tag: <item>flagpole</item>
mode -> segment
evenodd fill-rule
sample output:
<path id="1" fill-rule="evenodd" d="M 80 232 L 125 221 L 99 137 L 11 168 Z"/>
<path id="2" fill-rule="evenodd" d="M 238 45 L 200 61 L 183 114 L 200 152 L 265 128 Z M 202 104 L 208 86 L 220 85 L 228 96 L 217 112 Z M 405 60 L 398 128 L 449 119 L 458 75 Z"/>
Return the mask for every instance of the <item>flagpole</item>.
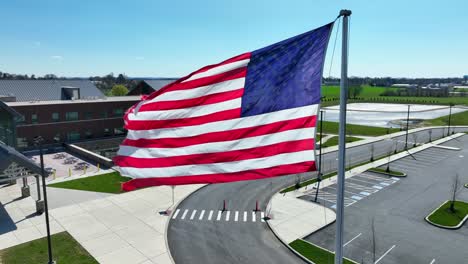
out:
<path id="1" fill-rule="evenodd" d="M 341 10 L 339 16 L 343 16 L 342 43 L 342 61 L 340 87 L 340 103 L 339 126 L 339 154 L 338 158 L 337 195 L 336 218 L 335 250 L 335 264 L 342 264 L 343 258 L 343 230 L 344 208 L 345 159 L 345 151 L 346 143 L 345 136 L 346 128 L 346 112 L 348 80 L 347 78 L 348 64 L 348 19 L 352 12 L 349 10 Z"/>

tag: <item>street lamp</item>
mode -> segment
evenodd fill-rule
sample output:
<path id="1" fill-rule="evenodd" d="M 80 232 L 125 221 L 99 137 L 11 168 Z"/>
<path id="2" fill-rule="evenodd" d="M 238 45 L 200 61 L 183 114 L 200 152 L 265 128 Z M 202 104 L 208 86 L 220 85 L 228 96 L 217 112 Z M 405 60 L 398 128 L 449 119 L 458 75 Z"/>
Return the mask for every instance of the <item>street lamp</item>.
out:
<path id="1" fill-rule="evenodd" d="M 42 180 L 43 194 L 44 202 L 45 216 L 47 233 L 48 251 L 48 264 L 55 264 L 55 261 L 52 260 L 52 249 L 50 231 L 50 227 L 48 209 L 47 195 L 45 177 L 46 177 L 44 167 L 42 144 L 43 138 L 40 136 L 35 136 L 34 141 L 35 145 L 39 148 L 40 156 L 41 174 Z"/>

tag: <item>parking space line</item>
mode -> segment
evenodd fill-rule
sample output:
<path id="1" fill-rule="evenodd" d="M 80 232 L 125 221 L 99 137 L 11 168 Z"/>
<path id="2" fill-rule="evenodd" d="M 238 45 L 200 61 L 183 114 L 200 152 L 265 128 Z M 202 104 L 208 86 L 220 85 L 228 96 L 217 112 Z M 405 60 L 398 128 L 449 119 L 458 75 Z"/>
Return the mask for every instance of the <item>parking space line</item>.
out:
<path id="1" fill-rule="evenodd" d="M 353 199 L 356 200 L 361 200 L 363 197 L 355 195 L 354 195 L 350 197 Z"/>
<path id="2" fill-rule="evenodd" d="M 401 180 L 399 178 L 393 177 L 392 178 L 393 180 L 397 181 Z"/>
<path id="3" fill-rule="evenodd" d="M 222 211 L 218 211 L 217 219 L 215 220 L 220 221 L 222 213 Z"/>
<path id="4" fill-rule="evenodd" d="M 247 213 L 248 212 L 244 211 L 243 221 L 246 222 L 247 220 Z"/>
<path id="5" fill-rule="evenodd" d="M 362 191 L 364 192 L 360 192 L 360 194 L 367 196 L 368 196 L 371 194 L 367 192 Z"/>
<path id="6" fill-rule="evenodd" d="M 378 181 L 390 181 L 390 178 L 380 177 L 371 175 L 369 174 L 363 173 L 358 176 L 360 176 L 371 179 L 374 179 Z"/>
<path id="7" fill-rule="evenodd" d="M 372 186 L 372 187 L 379 190 L 383 189 L 383 187 L 378 185 L 376 185 Z"/>
<path id="8" fill-rule="evenodd" d="M 202 210 L 199 217 L 199 220 L 202 220 L 205 212 L 205 210 Z"/>
<path id="9" fill-rule="evenodd" d="M 374 264 L 376 264 L 381 260 L 392 250 L 393 250 L 393 247 L 394 249 L 396 245 L 394 245 L 390 248 L 378 259 L 376 261 Z"/>
<path id="10" fill-rule="evenodd" d="M 236 223 L 238 221 L 238 217 L 239 213 L 238 211 L 235 211 L 235 215 L 234 220 Z"/>
<path id="11" fill-rule="evenodd" d="M 433 259 L 430 263 L 430 264 L 434 264 L 435 263 L 435 259 Z"/>
<path id="12" fill-rule="evenodd" d="M 208 218 L 209 221 L 211 221 L 213 214 L 213 210 L 210 210 Z"/>
<path id="13" fill-rule="evenodd" d="M 345 189 L 345 192 L 352 194 L 353 194 L 357 195 L 357 193 L 352 192 Z M 337 190 L 337 189 L 333 187 L 328 186 L 326 187 L 332 189 Z"/>
<path id="14" fill-rule="evenodd" d="M 388 186 L 392 184 L 390 183 L 384 182 L 380 182 L 379 184 L 384 186 Z"/>
<path id="15" fill-rule="evenodd" d="M 172 219 L 176 219 L 176 218 L 180 211 L 180 209 L 177 209 L 174 214 L 172 218 Z"/>
<path id="16" fill-rule="evenodd" d="M 187 209 L 186 208 L 181 218 L 182 220 L 185 219 L 186 216 L 189 210 Z"/>
<path id="17" fill-rule="evenodd" d="M 356 239 L 363 234 L 361 233 L 360 233 L 353 238 L 344 244 L 343 247 L 344 247 Z"/>
<path id="18" fill-rule="evenodd" d="M 375 179 L 374 181 L 373 179 L 374 182 L 366 181 L 354 178 L 355 177 L 352 177 L 347 180 L 352 180 L 365 183 L 368 184 L 375 184 Z"/>
<path id="19" fill-rule="evenodd" d="M 190 220 L 193 220 L 197 211 L 198 210 L 193 210 L 193 211 L 190 217 Z"/>
<path id="20" fill-rule="evenodd" d="M 252 222 L 256 222 L 256 213 L 254 212 L 252 212 Z"/>
<path id="21" fill-rule="evenodd" d="M 230 211 L 227 211 L 225 221 L 229 221 L 230 215 Z"/>

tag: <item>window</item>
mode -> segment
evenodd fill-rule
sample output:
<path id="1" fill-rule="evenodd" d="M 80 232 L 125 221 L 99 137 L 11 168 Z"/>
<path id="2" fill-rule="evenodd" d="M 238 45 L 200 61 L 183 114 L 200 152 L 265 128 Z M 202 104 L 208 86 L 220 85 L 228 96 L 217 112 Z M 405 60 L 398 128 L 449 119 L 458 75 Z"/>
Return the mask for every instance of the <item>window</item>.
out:
<path id="1" fill-rule="evenodd" d="M 85 137 L 88 138 L 88 139 L 93 137 L 93 134 L 91 130 L 87 130 L 85 133 Z"/>
<path id="2" fill-rule="evenodd" d="M 53 113 L 52 114 L 52 121 L 54 122 L 58 122 L 59 120 L 60 122 L 59 113 L 55 112 Z"/>
<path id="3" fill-rule="evenodd" d="M 85 115 L 85 119 L 93 119 L 93 112 L 86 112 Z"/>
<path id="4" fill-rule="evenodd" d="M 115 117 L 119 117 L 123 116 L 123 109 L 121 108 L 116 108 L 118 109 L 114 109 L 114 115 Z"/>
<path id="5" fill-rule="evenodd" d="M 106 111 L 102 112 L 102 118 L 108 118 L 108 113 L 109 112 Z"/>
<path id="6" fill-rule="evenodd" d="M 69 121 L 73 121 L 78 120 L 78 112 L 66 112 L 66 120 Z"/>
<path id="7" fill-rule="evenodd" d="M 37 114 L 32 114 L 31 117 L 31 122 L 32 124 L 36 124 L 39 122 L 37 121 L 38 117 Z"/>
<path id="8" fill-rule="evenodd" d="M 53 139 L 55 143 L 59 143 L 61 139 L 60 133 L 57 133 L 54 137 Z"/>
<path id="9" fill-rule="evenodd" d="M 78 140 L 80 139 L 80 135 L 79 132 L 69 132 L 67 135 L 67 140 L 70 141 Z"/>
<path id="10" fill-rule="evenodd" d="M 114 135 L 118 136 L 119 135 L 124 135 L 126 133 L 124 128 L 114 128 Z"/>
<path id="11" fill-rule="evenodd" d="M 104 133 L 104 136 L 110 136 L 110 132 L 109 128 L 105 128 L 104 131 L 103 135 Z"/>
<path id="12" fill-rule="evenodd" d="M 22 137 L 18 137 L 17 140 L 17 147 L 20 148 L 24 148 L 28 147 L 28 142 L 26 138 Z"/>
<path id="13" fill-rule="evenodd" d="M 21 116 L 16 119 L 17 124 L 24 124 L 25 122 L 25 117 L 21 115 Z"/>

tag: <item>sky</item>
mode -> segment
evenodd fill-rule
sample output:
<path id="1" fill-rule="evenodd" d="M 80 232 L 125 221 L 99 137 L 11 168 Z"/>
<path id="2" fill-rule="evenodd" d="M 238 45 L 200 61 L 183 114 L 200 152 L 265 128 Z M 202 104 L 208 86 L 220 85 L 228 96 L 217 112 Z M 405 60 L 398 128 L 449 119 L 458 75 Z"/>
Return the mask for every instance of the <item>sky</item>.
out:
<path id="1" fill-rule="evenodd" d="M 181 77 L 206 65 L 213 64 L 242 53 L 254 50 L 307 31 L 333 21 L 341 9 L 351 9 L 353 13 L 351 17 L 349 76 L 372 77 L 461 77 L 468 74 L 468 21 L 467 16 L 468 0 L 391 0 L 238 0 L 234 1 L 226 0 L 132 0 L 77 0 L 73 1 L 53 0 L 17 0 L 13 1 L 1 0 L 0 19 L 2 25 L 0 36 L 0 71 L 39 76 L 50 73 L 60 76 L 81 77 L 122 73 L 132 77 Z M 335 38 L 335 31 L 330 40 L 324 71 L 325 76 L 339 76 L 341 37 Z M 336 50 L 332 60 L 332 49 L 336 39 Z"/>

